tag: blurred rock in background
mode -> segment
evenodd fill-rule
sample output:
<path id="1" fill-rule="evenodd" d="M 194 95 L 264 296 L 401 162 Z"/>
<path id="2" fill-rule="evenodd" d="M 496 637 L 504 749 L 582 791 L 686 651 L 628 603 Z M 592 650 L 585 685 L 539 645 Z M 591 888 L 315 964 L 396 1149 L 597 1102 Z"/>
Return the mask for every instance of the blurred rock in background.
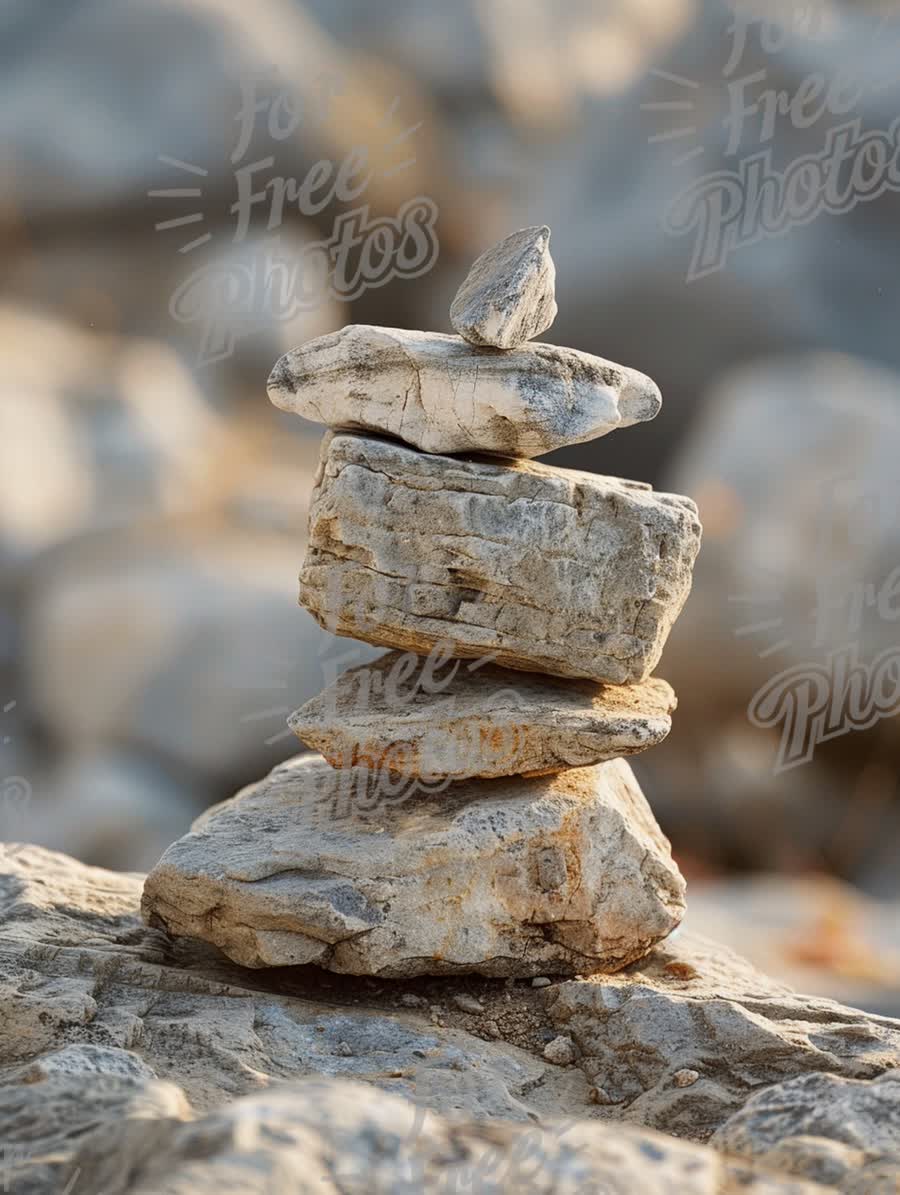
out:
<path id="1" fill-rule="evenodd" d="M 743 954 L 757 966 L 799 990 L 840 1000 L 882 1016 L 900 1016 L 900 919 L 897 901 L 879 902 L 861 896 L 855 889 L 826 875 L 813 873 L 798 877 L 771 875 L 732 878 L 693 885 L 685 926 L 688 930 L 740 945 Z"/>
<path id="2" fill-rule="evenodd" d="M 705 399 L 691 438 L 671 464 L 666 484 L 697 498 L 704 527 L 704 543 L 695 572 L 692 596 L 668 643 L 662 671 L 680 694 L 676 732 L 644 764 L 672 835 L 720 866 L 833 870 L 875 892 L 900 897 L 900 849 L 897 837 L 898 710 L 900 706 L 900 411 L 897 375 L 852 358 L 825 353 L 763 360 L 726 375 Z"/>
<path id="3" fill-rule="evenodd" d="M 900 339 L 896 334 L 900 241 L 895 189 L 738 247 L 689 283 L 698 228 L 672 232 L 690 190 L 768 151 L 775 171 L 822 151 L 830 129 L 889 130 L 900 114 L 900 11 L 895 3 L 743 4 L 744 21 L 725 0 L 284 0 L 172 0 L 75 0 L 47 8 L 17 1 L 0 16 L 0 627 L 0 777 L 27 778 L 31 800 L 1 809 L 3 835 L 24 815 L 36 838 L 109 867 L 145 866 L 205 803 L 225 796 L 296 747 L 283 722 L 343 653 L 296 608 L 296 583 L 319 430 L 273 411 L 263 389 L 270 364 L 288 347 L 352 321 L 449 330 L 449 302 L 474 257 L 500 236 L 530 223 L 551 225 L 561 313 L 546 338 L 636 366 L 660 382 L 666 404 L 655 423 L 555 455 L 559 463 L 665 484 L 698 498 L 707 532 L 692 595 L 659 670 L 680 692 L 672 736 L 638 765 L 665 826 L 695 877 L 750 870 L 834 873 L 887 900 L 898 897 L 896 717 L 861 718 L 786 769 L 781 725 L 754 725 L 747 710 L 786 669 L 825 669 L 831 653 L 853 646 L 864 669 L 896 643 L 892 571 L 900 564 L 895 497 L 900 491 Z M 268 274 L 274 253 L 309 283 L 314 259 L 356 209 L 387 229 L 406 203 L 426 199 L 438 213 L 439 256 L 416 276 L 342 289 L 333 282 L 304 303 L 290 303 L 297 282 Z M 323 204 L 296 202 L 300 182 L 327 176 Z M 359 195 L 335 192 L 340 164 L 366 182 Z M 771 129 L 764 126 L 766 95 L 780 97 Z M 844 689 L 832 701 L 838 718 L 852 714 Z"/>

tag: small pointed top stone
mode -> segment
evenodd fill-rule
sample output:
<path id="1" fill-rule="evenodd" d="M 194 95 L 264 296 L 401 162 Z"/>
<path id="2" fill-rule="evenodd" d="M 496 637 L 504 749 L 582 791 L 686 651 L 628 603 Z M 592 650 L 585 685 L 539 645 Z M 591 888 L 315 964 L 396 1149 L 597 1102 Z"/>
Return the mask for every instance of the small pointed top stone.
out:
<path id="1" fill-rule="evenodd" d="M 549 251 L 550 229 L 546 225 L 519 230 L 488 250 L 477 259 L 453 301 L 450 314 L 453 327 L 464 339 L 477 346 L 513 349 L 540 335 L 552 325 L 558 310 L 555 298 L 555 266 Z"/>

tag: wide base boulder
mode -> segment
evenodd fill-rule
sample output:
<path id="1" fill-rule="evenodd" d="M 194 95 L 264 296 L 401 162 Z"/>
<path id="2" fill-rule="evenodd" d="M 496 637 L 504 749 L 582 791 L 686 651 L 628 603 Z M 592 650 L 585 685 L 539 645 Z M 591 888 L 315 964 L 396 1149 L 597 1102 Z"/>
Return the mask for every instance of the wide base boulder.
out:
<path id="1" fill-rule="evenodd" d="M 678 924 L 684 911 L 684 881 L 626 761 L 617 760 L 551 777 L 441 782 L 429 791 L 417 781 L 361 769 L 334 770 L 319 756 L 289 760 L 260 782 L 203 814 L 190 833 L 170 847 L 146 881 L 143 900 L 144 917 L 172 933 L 206 940 L 246 967 L 264 967 L 314 963 L 337 972 L 394 977 L 472 972 L 493 977 L 613 971 L 639 958 Z"/>

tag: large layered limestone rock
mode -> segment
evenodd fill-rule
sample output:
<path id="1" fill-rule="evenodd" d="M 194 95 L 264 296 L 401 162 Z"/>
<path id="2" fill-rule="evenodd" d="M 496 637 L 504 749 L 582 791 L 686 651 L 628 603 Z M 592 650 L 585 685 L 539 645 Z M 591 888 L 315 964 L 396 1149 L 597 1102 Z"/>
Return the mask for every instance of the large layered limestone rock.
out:
<path id="1" fill-rule="evenodd" d="M 572 349 L 536 343 L 508 353 L 474 347 L 459 337 L 427 332 L 351 325 L 307 343 L 280 357 L 269 378 L 268 393 L 275 406 L 329 426 L 390 434 L 428 453 L 480 452 L 528 458 L 542 455 L 566 445 L 584 442 L 655 417 L 662 402 L 656 383 L 637 371 Z"/>
<path id="2" fill-rule="evenodd" d="M 716 1133 L 711 1143 L 723 1151 L 755 1159 L 777 1169 L 858 1195 L 895 1191 L 900 1187 L 900 1069 L 871 1080 L 855 1080 L 828 1074 L 807 1075 L 775 1085 L 751 1097 Z"/>
<path id="3" fill-rule="evenodd" d="M 900 1065 L 900 1020 L 869 1015 L 823 998 L 801 996 L 767 977 L 724 947 L 683 931 L 655 949 L 644 961 L 616 975 L 561 984 L 553 990 L 550 1012 L 560 1031 L 570 1034 L 580 1050 L 580 1065 L 624 1119 L 698 1140 L 706 1140 L 761 1087 L 813 1072 L 825 1072 L 847 1078 L 870 1079 Z"/>
<path id="4" fill-rule="evenodd" d="M 655 678 L 633 686 L 600 685 L 523 673 L 473 661 L 452 660 L 434 653 L 425 659 L 410 653 L 391 652 L 372 663 L 348 670 L 331 686 L 291 716 L 289 726 L 302 741 L 338 768 L 362 766 L 427 779 L 549 774 L 634 754 L 660 742 L 669 732 L 676 697 L 666 682 Z"/>
<path id="5" fill-rule="evenodd" d="M 511 1195 L 525 1190 L 566 1195 L 589 1191 L 602 1195 L 795 1195 L 813 1194 L 822 1189 L 722 1159 L 712 1151 L 639 1130 L 561 1123 L 530 1127 L 506 1124 L 487 1126 L 439 1117 L 395 1096 L 385 1096 L 357 1083 L 310 1080 L 240 1100 L 196 1123 L 155 1122 L 138 1134 L 129 1124 L 111 1125 L 105 1139 L 97 1132 L 81 1145 L 63 1176 L 79 1175 L 90 1191 L 101 1190 L 107 1195 L 213 1195 L 230 1188 L 239 1174 L 241 1195 L 267 1195 L 274 1191 L 311 1191 L 349 1195 L 394 1195 L 398 1192 L 480 1191 Z"/>
<path id="6" fill-rule="evenodd" d="M 694 504 L 686 497 L 654 493 L 647 485 L 559 469 L 530 462 L 492 462 L 427 456 L 386 440 L 339 433 L 325 443 L 311 507 L 309 545 L 300 580 L 300 600 L 324 625 L 343 635 L 426 654 L 440 643 L 465 659 L 490 655 L 500 666 L 620 684 L 645 680 L 658 662 L 669 631 L 687 597 L 701 533 Z"/>
<path id="7" fill-rule="evenodd" d="M 509 350 L 518 347 L 549 329 L 557 314 L 555 291 L 556 270 L 549 250 L 550 228 L 543 226 L 522 229 L 486 251 L 476 260 L 451 305 L 451 321 L 457 333 L 472 344 Z"/>
<path id="8" fill-rule="evenodd" d="M 151 1119 L 188 1118 L 278 1083 L 313 1076 L 358 1079 L 412 1099 L 423 1109 L 529 1124 L 546 1114 L 589 1115 L 588 1086 L 580 1070 L 547 1065 L 535 1044 L 545 1024 L 538 994 L 526 987 L 508 1004 L 499 985 L 496 1004 L 480 1017 L 444 1010 L 439 1025 L 430 1020 L 421 985 L 406 989 L 424 1013 L 400 1007 L 396 990 L 307 970 L 289 972 L 244 971 L 199 942 L 175 941 L 142 923 L 138 912 L 143 876 L 111 873 L 34 847 L 0 847 L 0 1188 L 9 1177 L 10 1191 L 58 1195 L 67 1185 L 61 1169 L 89 1132 L 102 1128 L 100 1151 L 112 1162 L 129 1148 L 128 1140 L 109 1138 L 124 1121 L 136 1132 Z M 486 1018 L 510 1025 L 506 1040 L 481 1028 Z M 72 1188 L 90 1192 L 110 1189 L 100 1180 Z M 439 991 L 434 1000 L 452 1000 L 451 992 Z M 459 983 L 457 990 L 472 990 L 471 979 Z"/>
<path id="9" fill-rule="evenodd" d="M 276 768 L 267 779 L 207 812 L 194 825 L 193 832 L 172 845 L 148 877 L 142 902 L 146 917 L 172 932 L 210 941 L 243 966 L 262 967 L 312 962 L 338 972 L 396 977 L 464 972 L 516 976 L 616 969 L 639 957 L 677 925 L 684 910 L 684 884 L 665 841 L 626 762 L 619 760 L 546 778 L 440 783 L 434 791 L 366 769 L 334 770 L 320 757 L 300 757 Z"/>

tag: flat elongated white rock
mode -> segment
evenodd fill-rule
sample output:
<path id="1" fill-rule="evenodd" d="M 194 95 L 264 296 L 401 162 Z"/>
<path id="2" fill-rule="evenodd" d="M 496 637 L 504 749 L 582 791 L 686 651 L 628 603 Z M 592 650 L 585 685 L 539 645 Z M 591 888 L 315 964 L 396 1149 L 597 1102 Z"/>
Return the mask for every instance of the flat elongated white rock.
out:
<path id="1" fill-rule="evenodd" d="M 663 836 L 625 760 L 618 760 L 548 778 L 467 781 L 427 793 L 414 782 L 398 785 L 367 769 L 334 770 L 322 758 L 305 756 L 280 765 L 264 780 L 203 814 L 189 834 L 171 846 L 145 882 L 144 916 L 175 934 L 206 940 L 246 967 L 315 963 L 338 972 L 396 977 L 461 972 L 518 976 L 617 969 L 640 957 L 677 925 L 684 911 L 684 884 Z"/>
<path id="2" fill-rule="evenodd" d="M 395 650 L 372 663 L 347 670 L 337 682 L 293 714 L 288 723 L 297 737 L 339 769 L 360 766 L 429 779 L 550 774 L 640 752 L 660 742 L 669 731 L 676 697 L 665 681 L 653 678 L 638 685 L 617 686 L 545 677 L 432 654 L 425 658 Z"/>
<path id="3" fill-rule="evenodd" d="M 655 417 L 662 404 L 655 382 L 636 371 L 572 349 L 537 343 L 509 353 L 474 347 L 458 337 L 434 333 L 353 325 L 314 340 L 284 355 L 275 365 L 268 382 L 268 395 L 277 407 L 334 428 L 380 432 L 393 436 L 429 453 L 477 452 L 531 458 L 567 445 L 584 442 Z"/>
<path id="4" fill-rule="evenodd" d="M 386 440 L 339 433 L 325 443 L 311 506 L 308 550 L 300 579 L 300 600 L 321 623 L 336 633 L 426 655 L 437 643 L 464 659 L 490 655 L 498 665 L 524 670 L 621 684 L 645 680 L 656 667 L 668 634 L 687 597 L 701 533 L 695 506 L 689 498 L 655 493 L 645 485 L 526 462 L 499 463 L 427 456 Z"/>
<path id="5" fill-rule="evenodd" d="M 451 322 L 457 333 L 472 344 L 511 350 L 540 335 L 551 326 L 558 312 L 555 296 L 556 270 L 549 250 L 550 228 L 544 226 L 521 229 L 488 250 L 476 260 L 454 299 L 450 312 Z"/>

